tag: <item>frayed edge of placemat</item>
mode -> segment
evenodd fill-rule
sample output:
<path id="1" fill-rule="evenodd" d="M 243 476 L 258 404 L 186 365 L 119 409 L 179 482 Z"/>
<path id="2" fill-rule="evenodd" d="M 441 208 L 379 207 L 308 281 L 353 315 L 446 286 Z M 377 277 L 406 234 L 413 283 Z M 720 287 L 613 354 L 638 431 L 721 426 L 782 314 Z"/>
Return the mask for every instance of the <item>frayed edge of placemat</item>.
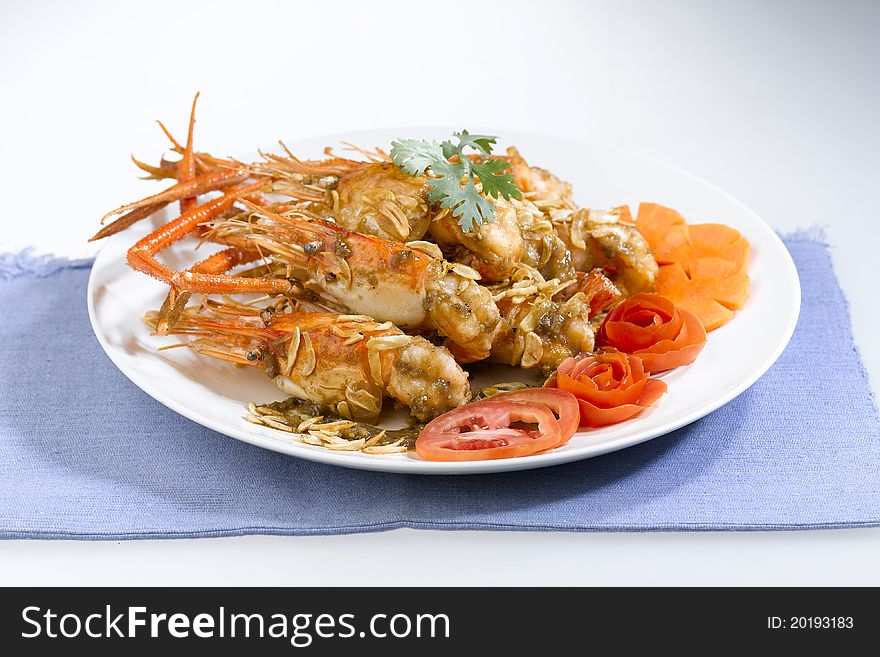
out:
<path id="1" fill-rule="evenodd" d="M 777 232 L 778 236 L 785 242 L 807 242 L 819 244 L 824 247 L 828 256 L 832 270 L 834 284 L 843 301 L 847 320 L 844 324 L 850 345 L 855 353 L 861 376 L 868 394 L 874 413 L 874 419 L 875 427 L 878 427 L 878 439 L 880 439 L 880 408 L 877 397 L 871 383 L 871 378 L 864 364 L 861 351 L 855 341 L 853 334 L 851 305 L 848 297 L 840 285 L 840 280 L 837 275 L 833 257 L 830 256 L 833 245 L 828 242 L 827 235 L 827 225 L 815 225 L 810 227 L 798 229 L 788 232 Z"/>
<path id="2" fill-rule="evenodd" d="M 810 227 L 796 229 L 788 232 L 776 231 L 777 235 L 784 241 L 815 242 L 827 247 L 831 246 L 827 238 L 827 225 L 815 225 Z"/>
<path id="3" fill-rule="evenodd" d="M 74 259 L 62 258 L 51 255 L 35 255 L 32 248 L 27 248 L 21 251 L 13 253 L 0 253 L 0 280 L 8 280 L 21 277 L 41 278 L 50 276 L 65 270 L 90 268 L 95 260 L 91 258 Z"/>
<path id="4" fill-rule="evenodd" d="M 589 533 L 701 533 L 726 532 L 757 533 L 771 531 L 802 531 L 859 529 L 880 527 L 880 518 L 858 521 L 818 521 L 810 523 L 744 523 L 700 522 L 612 524 L 595 523 L 581 526 L 550 523 L 520 524 L 482 522 L 436 522 L 406 520 L 327 527 L 311 527 L 295 528 L 276 526 L 255 525 L 192 531 L 155 531 L 149 530 L 113 532 L 98 532 L 59 530 L 20 531 L 8 530 L 0 533 L 0 540 L 50 540 L 105 541 L 201 539 L 254 536 L 282 536 L 311 537 L 377 533 L 405 529 L 435 531 L 475 531 Z"/>

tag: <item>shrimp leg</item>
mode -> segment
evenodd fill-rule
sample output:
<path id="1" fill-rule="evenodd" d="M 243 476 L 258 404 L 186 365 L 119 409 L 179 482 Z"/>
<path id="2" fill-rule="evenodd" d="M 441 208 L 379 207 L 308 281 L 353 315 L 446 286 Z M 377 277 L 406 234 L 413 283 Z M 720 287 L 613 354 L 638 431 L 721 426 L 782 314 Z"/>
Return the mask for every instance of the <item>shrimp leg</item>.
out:
<path id="1" fill-rule="evenodd" d="M 132 156 L 132 159 L 138 167 L 148 172 L 152 178 L 171 177 L 176 177 L 178 184 L 188 182 L 196 177 L 195 159 L 192 152 L 192 143 L 196 104 L 199 94 L 197 93 L 193 101 L 186 149 L 183 150 L 183 156 L 180 162 L 176 163 L 173 171 L 167 171 L 161 167 L 153 167 L 139 161 Z M 121 231 L 160 210 L 170 203 L 170 201 L 147 204 L 134 209 L 110 223 L 93 236 L 89 241 L 96 241 Z M 196 195 L 180 198 L 180 210 L 182 215 L 193 207 L 196 203 Z M 175 145 L 179 146 L 175 140 L 165 131 Z"/>
<path id="2" fill-rule="evenodd" d="M 208 274 L 222 274 L 236 266 L 249 263 L 258 260 L 261 256 L 258 251 L 242 249 L 234 246 L 218 252 L 197 263 L 189 271 Z M 168 334 L 171 327 L 183 311 L 192 293 L 180 291 L 171 286 L 168 294 L 159 311 L 156 324 L 156 331 L 161 335 Z"/>
<path id="3" fill-rule="evenodd" d="M 193 135 L 195 119 L 196 104 L 200 94 L 197 92 L 193 100 L 189 122 L 186 146 L 184 150 L 180 161 L 177 168 L 177 179 L 178 183 L 184 183 L 188 182 L 196 177 L 196 162 L 193 153 Z M 181 214 L 184 214 L 195 206 L 197 200 L 195 196 L 180 198 L 179 204 Z"/>
<path id="4" fill-rule="evenodd" d="M 112 235 L 125 229 L 137 222 L 150 216 L 168 205 L 170 201 L 163 202 L 146 205 L 135 209 L 127 213 L 116 219 L 99 230 L 89 241 L 96 241 Z"/>
<path id="5" fill-rule="evenodd" d="M 105 214 L 102 221 L 111 216 L 152 205 L 160 203 L 167 203 L 184 198 L 216 190 L 223 187 L 242 182 L 248 175 L 248 171 L 240 169 L 219 169 L 202 175 L 185 182 L 176 184 L 161 192 L 132 203 L 127 204 Z"/>
<path id="6" fill-rule="evenodd" d="M 267 183 L 263 179 L 250 184 L 238 186 L 227 192 L 222 196 L 197 207 L 158 229 L 135 244 L 128 252 L 128 263 L 136 270 L 150 275 L 184 292 L 229 293 L 245 293 L 250 292 L 278 294 L 286 292 L 292 285 L 285 279 L 244 278 L 191 271 L 176 272 L 156 260 L 156 254 L 184 237 L 203 223 L 217 217 L 230 208 L 239 197 L 255 191 Z"/>

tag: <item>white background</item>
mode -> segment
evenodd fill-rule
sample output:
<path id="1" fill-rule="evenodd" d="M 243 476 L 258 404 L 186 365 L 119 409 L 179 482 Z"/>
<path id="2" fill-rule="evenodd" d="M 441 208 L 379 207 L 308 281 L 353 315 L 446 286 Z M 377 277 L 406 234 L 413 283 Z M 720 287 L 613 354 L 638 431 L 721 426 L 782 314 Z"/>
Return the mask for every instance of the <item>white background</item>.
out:
<path id="1" fill-rule="evenodd" d="M 778 230 L 825 226 L 841 283 L 852 304 L 854 331 L 876 392 L 880 378 L 876 278 L 880 215 L 880 2 L 867 0 L 846 2 L 459 2 L 165 2 L 2 2 L 0 12 L 0 175 L 5 184 L 0 252 L 34 246 L 36 251 L 78 257 L 96 249 L 85 243 L 104 211 L 157 189 L 137 179 L 129 153 L 153 162 L 167 145 L 152 120 L 160 118 L 181 135 L 193 92 L 201 90 L 196 147 L 220 154 L 247 153 L 278 138 L 292 139 L 361 128 L 431 124 L 482 125 L 549 133 L 636 150 L 691 171 L 738 197 Z M 773 533 L 652 534 L 450 533 L 403 530 L 381 534 L 316 538 L 251 537 L 228 539 L 110 543 L 0 541 L 0 583 L 5 584 L 685 584 L 880 584 L 880 530 Z"/>

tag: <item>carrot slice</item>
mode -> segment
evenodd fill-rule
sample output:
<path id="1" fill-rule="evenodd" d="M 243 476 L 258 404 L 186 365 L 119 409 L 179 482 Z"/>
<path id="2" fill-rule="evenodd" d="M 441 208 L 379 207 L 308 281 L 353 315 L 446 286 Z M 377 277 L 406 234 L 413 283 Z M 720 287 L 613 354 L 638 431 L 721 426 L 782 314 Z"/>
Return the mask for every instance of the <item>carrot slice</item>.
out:
<path id="1" fill-rule="evenodd" d="M 734 316 L 734 312 L 712 299 L 702 295 L 697 294 L 675 299 L 674 302 L 681 308 L 687 310 L 698 317 L 707 332 L 713 331 L 730 321 Z"/>
<path id="2" fill-rule="evenodd" d="M 720 279 L 696 278 L 692 279 L 689 285 L 691 294 L 701 294 L 714 300 L 729 309 L 738 310 L 743 307 L 749 295 L 749 277 L 744 274 L 738 273 L 726 278 Z"/>
<path id="3" fill-rule="evenodd" d="M 737 230 L 722 224 L 708 223 L 706 224 L 693 224 L 688 226 L 690 239 L 694 241 L 705 242 L 718 245 L 732 244 L 743 237 Z"/>
<path id="4" fill-rule="evenodd" d="M 686 286 L 690 280 L 685 270 L 681 264 L 677 263 L 660 266 L 655 283 L 658 293 L 663 294 L 662 289 L 668 290 Z"/>
<path id="5" fill-rule="evenodd" d="M 654 203 L 646 203 L 642 202 L 639 206 L 636 223 L 641 233 L 644 228 L 656 227 L 659 229 L 664 230 L 672 226 L 687 226 L 686 222 L 683 216 L 673 209 Z M 643 232 L 643 235 L 649 236 Z"/>
<path id="6" fill-rule="evenodd" d="M 738 268 L 736 263 L 727 259 L 712 256 L 714 257 L 700 257 L 692 258 L 681 263 L 690 278 L 704 278 L 719 279 L 728 277 L 738 273 Z"/>
<path id="7" fill-rule="evenodd" d="M 691 312 L 698 317 L 707 332 L 716 329 L 731 320 L 734 315 L 733 311 L 715 299 L 716 291 L 713 286 L 717 282 L 712 279 L 690 279 L 680 263 L 660 267 L 656 283 L 656 292 L 667 297 L 677 306 Z M 733 300 L 744 302 L 741 291 L 734 290 L 726 290 L 727 294 L 719 295 L 729 303 Z M 748 280 L 746 276 L 746 297 L 748 293 Z"/>
<path id="8" fill-rule="evenodd" d="M 635 226 L 635 220 L 634 220 L 628 205 L 622 205 L 612 209 L 619 215 L 619 222 L 627 225 Z"/>
<path id="9" fill-rule="evenodd" d="M 679 262 L 684 262 L 699 258 L 705 258 L 709 257 L 720 258 L 735 263 L 737 272 L 745 272 L 748 265 L 750 246 L 747 240 L 740 238 L 731 243 L 724 243 L 710 242 L 694 238 L 692 233 L 689 238 L 689 252 L 687 257 L 680 258 Z"/>
<path id="10" fill-rule="evenodd" d="M 645 237 L 652 249 L 655 258 L 658 264 L 668 264 L 679 261 L 682 256 L 686 255 L 688 242 L 688 227 L 683 217 L 676 211 L 654 203 L 642 203 L 639 207 L 636 222 L 636 228 Z"/>

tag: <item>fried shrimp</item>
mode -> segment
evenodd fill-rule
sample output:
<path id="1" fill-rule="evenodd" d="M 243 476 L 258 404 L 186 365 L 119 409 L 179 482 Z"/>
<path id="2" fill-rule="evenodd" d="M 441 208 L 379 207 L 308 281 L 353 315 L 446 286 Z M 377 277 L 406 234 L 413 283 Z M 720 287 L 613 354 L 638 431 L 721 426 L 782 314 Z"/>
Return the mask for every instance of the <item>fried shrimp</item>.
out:
<path id="1" fill-rule="evenodd" d="M 574 210 L 578 208 L 573 200 L 571 184 L 560 179 L 550 171 L 529 165 L 516 148 L 510 146 L 507 150 L 508 160 L 518 188 L 522 191 L 524 198 L 531 201 L 543 211 L 551 209 L 567 209 Z"/>
<path id="2" fill-rule="evenodd" d="M 429 205 L 425 176 L 409 176 L 396 165 L 382 158 L 382 154 L 364 153 L 371 157 L 371 161 L 360 161 L 343 158 L 307 161 L 299 160 L 288 151 L 288 157 L 264 153 L 265 162 L 251 165 L 251 169 L 274 178 L 273 190 L 295 200 L 308 202 L 310 210 L 318 216 L 332 219 L 340 225 L 355 231 L 392 240 L 405 242 L 422 239 L 435 212 Z"/>
<path id="3" fill-rule="evenodd" d="M 521 258 L 521 263 L 538 271 L 546 279 L 557 279 L 562 282 L 574 279 L 576 275 L 570 251 L 557 233 L 552 222 L 535 204 L 528 201 L 511 201 L 517 213 L 517 217 L 524 243 L 524 251 Z"/>
<path id="4" fill-rule="evenodd" d="M 430 225 L 429 234 L 452 259 L 467 265 L 478 271 L 485 282 L 497 282 L 503 280 L 511 274 L 523 256 L 525 247 L 516 207 L 509 201 L 502 199 L 492 199 L 496 212 L 493 222 L 484 222 L 471 232 L 465 232 L 454 217 L 448 211 L 439 215 Z"/>
<path id="5" fill-rule="evenodd" d="M 576 270 L 586 272 L 601 266 L 611 274 L 611 278 L 626 296 L 652 291 L 659 269 L 647 241 L 634 227 L 620 222 L 620 212 L 616 210 L 602 211 L 582 209 L 572 212 L 558 214 L 553 220 L 557 233 L 567 247 L 572 257 L 572 262 Z"/>
<path id="6" fill-rule="evenodd" d="M 492 286 L 493 295 L 502 317 L 501 327 L 492 348 L 490 360 L 527 369 L 535 368 L 545 371 L 552 371 L 566 358 L 594 350 L 594 331 L 590 321 L 593 315 L 587 294 L 580 290 L 566 297 L 561 293 L 572 285 L 573 281 L 545 280 L 535 269 L 521 265 L 514 276 L 503 284 Z"/>
<path id="7" fill-rule="evenodd" d="M 314 402 L 331 409 L 343 418 L 361 421 L 374 421 L 382 409 L 383 397 L 388 396 L 407 406 L 414 417 L 426 420 L 466 402 L 470 393 L 467 376 L 445 348 L 436 346 L 419 336 L 408 336 L 388 322 L 379 324 L 368 317 L 297 311 L 280 313 L 237 304 L 214 304 L 199 308 L 188 308 L 181 314 L 171 333 L 196 338 L 187 345 L 198 353 L 243 365 L 261 367 L 282 391 L 298 398 Z M 154 329 L 159 314 L 151 311 L 143 320 Z"/>
<path id="8" fill-rule="evenodd" d="M 225 238 L 236 236 L 287 268 L 287 276 L 296 278 L 328 304 L 344 311 L 368 315 L 382 321 L 389 321 L 404 330 L 434 330 L 454 344 L 472 360 L 480 360 L 488 355 L 500 318 L 490 292 L 478 284 L 479 274 L 469 267 L 437 258 L 439 251 L 423 245 L 419 248 L 352 231 L 328 221 L 310 219 L 295 210 L 283 215 L 264 207 L 252 206 L 253 213 L 248 220 L 234 219 L 217 222 L 211 232 Z"/>
<path id="9" fill-rule="evenodd" d="M 429 233 L 453 260 L 466 264 L 479 272 L 484 282 L 493 283 L 505 280 L 522 264 L 537 269 L 545 278 L 573 279 L 575 273 L 567 247 L 557 234 L 551 221 L 530 201 L 500 198 L 491 200 L 496 210 L 494 222 L 482 224 L 472 232 L 465 232 L 450 214 L 439 216 L 431 225 Z"/>
<path id="10" fill-rule="evenodd" d="M 615 283 L 628 295 L 653 290 L 658 268 L 647 242 L 635 228 L 621 223 L 619 212 L 579 209 L 572 196 L 572 187 L 549 171 L 529 165 L 516 149 L 511 147 L 507 150 L 508 158 L 518 186 L 522 190 L 525 200 L 544 215 L 555 228 L 565 250 L 558 245 L 545 244 L 536 252 L 552 261 L 553 254 L 566 252 L 570 255 L 572 268 L 579 272 L 588 272 L 597 267 L 603 267 L 614 273 Z M 543 272 L 547 274 L 564 277 L 564 272 Z M 523 261 L 535 267 L 533 255 L 531 263 L 527 258 Z"/>

